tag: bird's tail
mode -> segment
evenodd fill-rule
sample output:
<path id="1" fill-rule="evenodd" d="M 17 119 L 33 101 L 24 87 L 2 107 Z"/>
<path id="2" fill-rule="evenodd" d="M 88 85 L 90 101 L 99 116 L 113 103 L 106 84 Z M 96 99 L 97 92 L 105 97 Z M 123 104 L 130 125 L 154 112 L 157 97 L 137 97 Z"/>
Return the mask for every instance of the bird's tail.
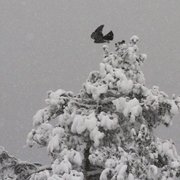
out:
<path id="1" fill-rule="evenodd" d="M 104 36 L 103 37 L 104 40 L 113 40 L 114 36 L 113 32 L 111 30 L 109 33 Z"/>

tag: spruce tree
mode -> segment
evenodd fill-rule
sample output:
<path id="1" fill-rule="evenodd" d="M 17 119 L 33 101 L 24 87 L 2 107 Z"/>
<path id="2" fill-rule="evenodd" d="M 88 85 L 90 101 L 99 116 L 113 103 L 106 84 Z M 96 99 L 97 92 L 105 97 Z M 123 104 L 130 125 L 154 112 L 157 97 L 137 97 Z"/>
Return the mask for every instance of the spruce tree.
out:
<path id="1" fill-rule="evenodd" d="M 129 43 L 123 41 L 116 43 L 114 52 L 110 52 L 107 45 L 103 46 L 104 55 L 103 60 L 100 64 L 99 71 L 94 71 L 90 73 L 80 92 L 76 95 L 71 92 L 60 89 L 54 92 L 49 90 L 46 101 L 47 106 L 36 113 L 33 118 L 33 128 L 28 135 L 27 140 L 27 144 L 31 147 L 35 145 L 43 147 L 47 147 L 47 151 L 52 163 L 50 169 L 31 174 L 30 180 L 116 180 L 167 180 L 174 179 L 180 175 L 180 158 L 176 151 L 173 141 L 161 139 L 155 136 L 154 131 L 158 126 L 163 125 L 167 126 L 171 125 L 173 116 L 177 114 L 180 109 L 180 98 L 174 95 L 170 99 L 167 94 L 160 90 L 158 86 L 154 86 L 151 88 L 146 87 L 144 75 L 141 68 L 147 58 L 146 54 L 139 53 L 137 44 L 140 39 L 136 36 L 132 36 Z"/>

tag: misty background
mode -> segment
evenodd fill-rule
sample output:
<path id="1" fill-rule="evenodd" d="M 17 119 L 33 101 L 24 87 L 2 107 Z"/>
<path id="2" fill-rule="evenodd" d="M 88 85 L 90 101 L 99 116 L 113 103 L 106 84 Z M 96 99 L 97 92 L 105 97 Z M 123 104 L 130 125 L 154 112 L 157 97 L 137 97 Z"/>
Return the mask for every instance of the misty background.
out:
<path id="1" fill-rule="evenodd" d="M 180 2 L 173 0 L 153 0 L 149 1 L 139 0 L 111 0 L 113 1 L 104 0 L 92 1 L 78 0 L 0 0 L 0 145 L 4 146 L 8 152 L 22 160 L 36 162 L 47 163 L 48 159 L 46 153 L 46 149 L 34 148 L 25 147 L 26 137 L 28 133 L 32 128 L 32 118 L 36 111 L 46 106 L 45 101 L 47 90 L 56 90 L 60 88 L 78 93 L 91 70 L 97 70 L 102 59 L 102 44 L 94 44 L 90 37 L 90 35 L 95 28 L 101 24 L 105 24 L 104 33 L 113 30 L 115 36 L 114 41 L 109 45 L 112 51 L 114 47 L 114 43 L 123 39 L 128 41 L 131 36 L 135 34 L 140 37 L 139 47 L 141 53 L 147 53 L 148 58 L 144 65 L 143 70 L 145 75 L 147 88 L 157 85 L 171 97 L 172 92 L 180 96 Z M 172 138 L 174 141 L 179 152 L 180 152 L 180 114 L 174 118 L 173 125 L 169 128 L 161 126 L 156 132 L 161 138 L 165 139 Z"/>

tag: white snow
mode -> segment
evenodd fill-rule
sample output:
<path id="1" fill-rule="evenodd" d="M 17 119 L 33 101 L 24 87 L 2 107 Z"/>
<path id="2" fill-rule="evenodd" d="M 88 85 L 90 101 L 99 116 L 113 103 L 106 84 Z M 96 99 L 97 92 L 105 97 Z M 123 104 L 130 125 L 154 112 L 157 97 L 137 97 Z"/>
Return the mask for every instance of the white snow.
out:
<path id="1" fill-rule="evenodd" d="M 139 41 L 139 37 L 135 35 L 133 35 L 130 39 L 130 41 L 134 44 L 135 44 Z"/>
<path id="2" fill-rule="evenodd" d="M 100 132 L 96 126 L 90 133 L 90 139 L 94 141 L 94 145 L 95 147 L 99 146 L 100 142 L 101 138 L 102 140 L 105 135 L 103 134 L 105 133 Z"/>
<path id="3" fill-rule="evenodd" d="M 86 129 L 90 131 L 91 131 L 96 127 L 97 121 L 96 117 L 95 116 L 94 112 L 93 112 L 87 116 L 79 115 L 75 115 L 71 128 L 71 130 L 73 133 L 77 133 L 79 134 L 83 133 Z"/>
<path id="4" fill-rule="evenodd" d="M 125 163 L 120 169 L 118 173 L 117 180 L 124 180 L 125 174 L 126 174 L 127 166 Z"/>
<path id="5" fill-rule="evenodd" d="M 117 86 L 119 90 L 120 91 L 125 94 L 131 93 L 129 92 L 132 91 L 133 85 L 133 81 L 129 79 L 129 81 L 126 77 L 125 79 L 120 80 L 117 82 Z"/>
<path id="6" fill-rule="evenodd" d="M 105 163 L 105 167 L 108 168 L 115 168 L 117 164 L 115 160 L 116 159 L 114 159 L 110 158 L 112 159 L 107 159 Z"/>
<path id="7" fill-rule="evenodd" d="M 67 157 L 65 156 L 63 161 L 60 162 L 57 158 L 52 165 L 52 168 L 53 174 L 61 175 L 65 173 L 68 173 L 69 175 L 70 171 L 71 169 L 72 171 L 72 166 L 70 162 L 69 162 Z"/>
<path id="8" fill-rule="evenodd" d="M 35 127 L 43 123 L 44 121 L 44 109 L 41 109 L 37 111 L 37 112 L 33 117 L 33 126 Z"/>
<path id="9" fill-rule="evenodd" d="M 100 95 L 107 92 L 108 88 L 108 86 L 104 84 L 95 85 L 89 82 L 86 82 L 85 85 L 86 90 L 88 94 L 92 94 L 92 96 L 94 100 L 98 100 Z"/>
<path id="10" fill-rule="evenodd" d="M 68 154 L 67 153 L 68 157 L 68 158 L 70 162 L 75 164 L 80 167 L 82 164 L 82 160 L 83 162 L 82 156 L 79 152 L 74 150 L 70 150 Z"/>
<path id="11" fill-rule="evenodd" d="M 105 168 L 107 169 L 103 170 L 100 176 L 100 180 L 108 180 L 108 175 L 111 171 L 111 169 L 109 168 Z"/>
<path id="12" fill-rule="evenodd" d="M 84 132 L 86 130 L 86 126 L 84 117 L 81 115 L 75 115 L 71 128 L 71 132 L 80 134 Z"/>
<path id="13" fill-rule="evenodd" d="M 174 115 L 177 115 L 179 112 L 178 106 L 176 104 L 174 100 L 172 100 L 169 102 L 171 106 L 170 112 Z"/>
<path id="14" fill-rule="evenodd" d="M 127 101 L 126 98 L 122 97 L 119 98 L 115 100 L 113 100 L 113 104 L 116 106 L 116 110 L 119 112 L 123 113 L 125 117 L 128 117 L 130 113 L 130 116 L 131 114 L 130 118 L 133 123 L 135 121 L 135 117 L 139 116 L 142 112 L 142 108 L 138 100 L 135 98 L 131 100 Z"/>
<path id="15" fill-rule="evenodd" d="M 98 117 L 100 121 L 100 126 L 101 126 L 106 130 L 112 130 L 117 128 L 118 126 L 117 127 L 118 123 L 118 117 L 114 114 L 115 115 L 110 115 L 104 112 L 101 112 L 98 116 Z"/>
<path id="16" fill-rule="evenodd" d="M 61 96 L 67 92 L 61 89 L 59 89 L 54 92 L 52 91 L 49 91 L 48 95 L 48 99 L 45 100 L 47 104 L 56 105 L 58 105 L 59 104 L 61 99 L 60 100 L 60 96 Z"/>
<path id="17" fill-rule="evenodd" d="M 175 160 L 180 160 L 180 158 L 177 153 L 175 146 L 172 142 L 168 140 L 162 141 L 159 139 L 158 139 L 157 143 L 158 142 L 157 146 L 158 150 L 161 155 L 165 155 L 169 157 L 171 159 L 169 160 L 177 161 Z"/>

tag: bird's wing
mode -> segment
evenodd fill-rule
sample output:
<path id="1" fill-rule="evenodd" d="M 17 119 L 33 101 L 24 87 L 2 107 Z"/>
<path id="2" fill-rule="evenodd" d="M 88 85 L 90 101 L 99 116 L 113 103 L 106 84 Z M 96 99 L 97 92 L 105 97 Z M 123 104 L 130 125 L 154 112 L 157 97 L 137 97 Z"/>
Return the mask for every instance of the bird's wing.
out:
<path id="1" fill-rule="evenodd" d="M 111 30 L 109 33 L 104 36 L 103 37 L 104 40 L 113 40 L 114 36 L 113 32 Z"/>
<path id="2" fill-rule="evenodd" d="M 100 31 L 101 33 L 104 27 L 104 25 L 100 25 L 94 32 L 98 32 L 99 33 Z"/>
<path id="3" fill-rule="evenodd" d="M 99 37 L 103 38 L 103 33 L 102 32 L 104 25 L 100 25 L 91 35 L 91 38 L 94 39 L 101 38 Z"/>

